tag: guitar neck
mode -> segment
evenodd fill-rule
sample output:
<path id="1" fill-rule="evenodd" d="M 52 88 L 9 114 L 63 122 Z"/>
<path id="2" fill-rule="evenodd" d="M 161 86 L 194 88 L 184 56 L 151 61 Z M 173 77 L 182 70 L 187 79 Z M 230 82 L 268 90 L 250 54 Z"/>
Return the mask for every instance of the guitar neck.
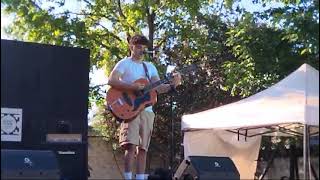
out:
<path id="1" fill-rule="evenodd" d="M 169 79 L 167 78 L 165 79 L 159 80 L 153 83 L 152 83 L 145 87 L 143 91 L 145 92 L 143 93 L 146 93 L 150 91 L 160 85 L 165 83 L 169 82 Z"/>
<path id="2" fill-rule="evenodd" d="M 146 86 L 143 91 L 144 93 L 148 93 L 150 91 L 154 88 L 164 83 L 166 83 L 170 81 L 170 79 L 174 78 L 173 77 L 172 74 L 169 76 L 168 76 L 164 79 L 157 81 Z M 195 65 L 192 65 L 179 71 L 181 73 L 179 74 L 184 74 L 188 72 L 193 71 L 197 68 L 196 67 Z"/>

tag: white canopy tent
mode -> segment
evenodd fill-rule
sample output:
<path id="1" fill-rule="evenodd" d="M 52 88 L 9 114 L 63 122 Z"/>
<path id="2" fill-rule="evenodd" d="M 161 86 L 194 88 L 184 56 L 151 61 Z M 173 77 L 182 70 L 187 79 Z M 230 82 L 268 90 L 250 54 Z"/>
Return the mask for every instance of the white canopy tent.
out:
<path id="1" fill-rule="evenodd" d="M 259 137 L 256 135 L 268 135 L 272 134 L 281 135 L 299 135 L 304 136 L 304 162 L 305 172 L 310 172 L 308 153 L 308 139 L 310 134 L 318 133 L 319 123 L 319 72 L 308 64 L 303 64 L 302 66 L 282 80 L 269 88 L 256 94 L 237 102 L 201 112 L 182 116 L 182 121 L 181 126 L 184 133 L 184 138 L 185 158 L 191 155 L 206 155 L 210 154 L 214 156 L 217 154 L 223 156 L 224 149 L 217 153 L 214 149 L 218 147 L 216 146 L 203 151 L 196 142 L 195 133 L 201 133 L 199 141 L 205 142 L 210 142 L 212 137 L 212 133 L 219 134 L 220 140 L 223 138 L 231 143 L 240 147 L 241 142 L 235 142 L 233 136 L 238 135 L 237 139 L 239 140 L 239 134 L 249 138 L 241 148 L 247 148 L 254 144 L 258 144 L 255 148 L 254 156 L 258 157 L 257 148 L 260 144 L 260 139 L 252 139 Z M 223 135 L 222 130 L 237 133 L 232 135 Z M 311 177 L 309 173 L 305 173 L 305 178 Z"/>

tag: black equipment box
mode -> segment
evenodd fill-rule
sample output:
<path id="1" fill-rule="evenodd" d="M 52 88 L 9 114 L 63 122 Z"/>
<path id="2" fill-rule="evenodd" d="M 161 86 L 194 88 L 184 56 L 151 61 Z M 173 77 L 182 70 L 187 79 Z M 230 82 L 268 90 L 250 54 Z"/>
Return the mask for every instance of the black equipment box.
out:
<path id="1" fill-rule="evenodd" d="M 1 40 L 1 149 L 22 150 L 36 150 L 32 153 L 35 157 L 39 149 L 53 151 L 56 156 L 60 170 L 62 179 L 75 180 L 87 179 L 88 171 L 88 144 L 87 140 L 88 122 L 87 118 L 88 108 L 90 53 L 88 49 L 58 46 L 34 43 L 9 40 Z"/>

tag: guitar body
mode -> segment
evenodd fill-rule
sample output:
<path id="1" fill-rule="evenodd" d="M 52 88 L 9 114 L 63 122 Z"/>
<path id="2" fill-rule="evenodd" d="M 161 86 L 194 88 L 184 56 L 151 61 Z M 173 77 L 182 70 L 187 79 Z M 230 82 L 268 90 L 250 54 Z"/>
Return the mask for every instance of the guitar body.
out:
<path id="1" fill-rule="evenodd" d="M 132 91 L 124 91 L 114 88 L 110 88 L 107 93 L 106 99 L 107 103 L 107 108 L 111 111 L 113 115 L 125 121 L 125 122 L 129 122 L 133 120 L 145 107 L 153 105 L 157 102 L 157 94 L 155 90 L 152 90 L 146 93 L 139 93 Z M 139 79 L 134 82 L 135 83 L 139 83 L 147 85 L 150 83 L 147 79 Z"/>

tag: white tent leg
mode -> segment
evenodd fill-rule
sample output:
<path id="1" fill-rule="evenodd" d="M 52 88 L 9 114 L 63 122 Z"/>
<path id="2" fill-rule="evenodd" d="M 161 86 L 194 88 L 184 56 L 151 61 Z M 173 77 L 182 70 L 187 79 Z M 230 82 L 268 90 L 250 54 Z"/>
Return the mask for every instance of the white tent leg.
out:
<path id="1" fill-rule="evenodd" d="M 304 179 L 309 180 L 311 176 L 309 175 L 311 174 L 310 171 L 310 148 L 309 150 L 310 146 L 309 139 L 310 138 L 309 131 L 309 127 L 306 123 L 304 126 L 304 127 L 303 150 L 303 156 L 304 172 Z"/>

